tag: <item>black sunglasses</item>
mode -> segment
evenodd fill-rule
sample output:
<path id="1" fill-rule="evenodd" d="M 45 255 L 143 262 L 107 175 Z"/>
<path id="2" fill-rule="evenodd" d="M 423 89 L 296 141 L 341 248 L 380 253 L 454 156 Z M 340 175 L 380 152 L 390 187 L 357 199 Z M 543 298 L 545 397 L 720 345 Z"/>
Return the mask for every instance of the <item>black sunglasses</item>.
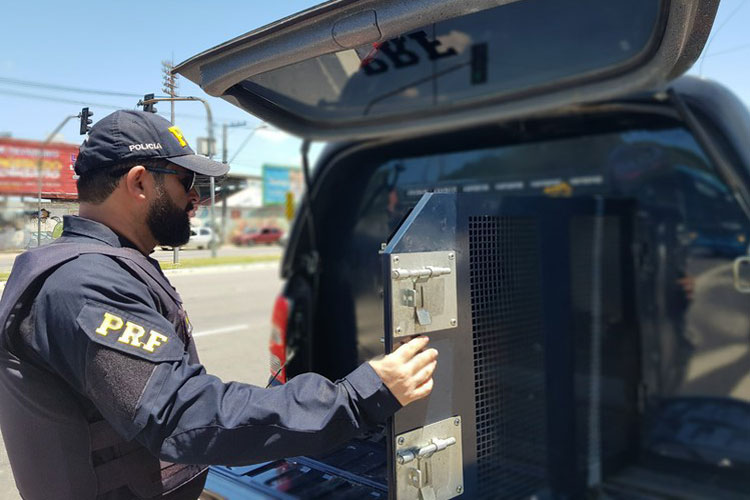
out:
<path id="1" fill-rule="evenodd" d="M 145 166 L 146 170 L 153 172 L 177 175 L 179 181 L 182 185 L 186 193 L 189 193 L 193 188 L 195 184 L 196 174 L 192 171 L 187 170 L 188 176 L 182 175 L 184 172 L 172 169 L 166 168 Z"/>

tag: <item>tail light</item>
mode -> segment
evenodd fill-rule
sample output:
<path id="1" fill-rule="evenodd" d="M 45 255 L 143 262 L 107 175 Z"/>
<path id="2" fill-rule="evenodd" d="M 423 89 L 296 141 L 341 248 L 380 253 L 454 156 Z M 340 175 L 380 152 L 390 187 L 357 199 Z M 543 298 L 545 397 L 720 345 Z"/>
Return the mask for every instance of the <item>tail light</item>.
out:
<path id="1" fill-rule="evenodd" d="M 279 295 L 275 302 L 272 315 L 270 340 L 269 344 L 271 377 L 275 377 L 277 382 L 286 383 L 286 368 L 282 368 L 287 360 L 287 330 L 289 322 L 290 301 L 284 295 Z"/>

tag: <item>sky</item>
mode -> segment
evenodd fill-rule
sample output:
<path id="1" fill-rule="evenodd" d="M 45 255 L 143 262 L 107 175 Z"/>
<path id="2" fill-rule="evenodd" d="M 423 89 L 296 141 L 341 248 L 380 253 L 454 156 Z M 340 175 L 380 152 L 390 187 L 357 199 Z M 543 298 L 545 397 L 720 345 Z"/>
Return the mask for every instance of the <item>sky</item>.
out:
<path id="1" fill-rule="evenodd" d="M 95 121 L 119 108 L 134 108 L 140 96 L 149 93 L 162 94 L 162 61 L 182 62 L 196 54 L 244 33 L 319 3 L 314 0 L 260 0 L 199 2 L 191 0 L 154 2 L 139 0 L 124 2 L 80 0 L 75 2 L 42 0 L 27 2 L 9 1 L 3 9 L 3 28 L 0 35 L 0 134 L 22 139 L 44 140 L 66 116 L 77 114 L 84 105 L 93 110 Z M 262 164 L 300 165 L 299 140 L 275 129 L 252 130 L 261 123 L 258 119 L 218 98 L 211 97 L 186 79 L 179 78 L 178 94 L 208 99 L 214 116 L 217 145 L 221 149 L 221 124 L 245 122 L 243 126 L 231 127 L 228 133 L 228 155 L 234 172 L 260 175 Z M 719 81 L 731 89 L 750 107 L 750 0 L 721 0 L 713 30 L 700 58 L 689 72 Z M 196 138 L 206 136 L 205 110 L 199 102 L 176 103 L 176 122 L 195 148 Z M 77 120 L 71 120 L 57 138 L 65 142 L 81 143 Z M 169 117 L 170 104 L 162 103 L 156 106 L 160 114 Z M 312 151 L 313 160 L 322 146 L 317 144 Z"/>

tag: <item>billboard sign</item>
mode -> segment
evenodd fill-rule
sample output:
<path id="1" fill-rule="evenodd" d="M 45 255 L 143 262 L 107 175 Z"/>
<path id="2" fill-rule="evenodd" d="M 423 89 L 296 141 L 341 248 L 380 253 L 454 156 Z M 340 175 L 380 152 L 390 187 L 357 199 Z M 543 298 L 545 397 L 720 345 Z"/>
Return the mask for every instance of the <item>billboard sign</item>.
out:
<path id="1" fill-rule="evenodd" d="M 41 159 L 42 185 L 42 197 L 56 199 L 77 199 L 77 192 L 75 176 L 73 169 L 79 145 L 59 143 L 53 143 L 45 145 L 39 141 L 32 141 L 9 138 L 0 138 L 0 195 L 30 195 L 34 196 L 38 194 L 39 163 Z"/>
<path id="2" fill-rule="evenodd" d="M 263 192 L 263 205 L 282 205 L 286 203 L 287 192 L 291 192 L 297 200 L 302 191 L 303 179 L 301 170 L 297 167 L 274 165 L 263 165 L 262 170 Z"/>

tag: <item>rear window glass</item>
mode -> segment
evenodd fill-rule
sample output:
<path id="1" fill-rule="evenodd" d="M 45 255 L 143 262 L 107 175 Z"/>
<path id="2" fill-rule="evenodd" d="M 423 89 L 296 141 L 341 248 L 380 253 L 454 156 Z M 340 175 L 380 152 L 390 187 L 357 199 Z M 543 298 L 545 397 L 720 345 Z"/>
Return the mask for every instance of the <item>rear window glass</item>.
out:
<path id="1" fill-rule="evenodd" d="M 660 130 L 637 130 L 593 136 L 585 136 L 467 151 L 417 158 L 395 159 L 379 168 L 379 174 L 396 181 L 395 192 L 402 207 L 412 206 L 424 192 L 494 192 L 507 195 L 542 196 L 575 196 L 599 194 L 637 198 L 643 203 L 670 204 L 685 220 L 686 228 L 721 228 L 738 233 L 737 249 L 744 251 L 744 230 L 748 229 L 745 217 L 727 186 L 720 178 L 691 134 L 683 128 L 667 128 Z"/>
<path id="2" fill-rule="evenodd" d="M 624 207 L 620 219 L 605 217 L 605 227 L 630 226 L 628 240 L 604 247 L 601 263 L 606 297 L 602 310 L 606 396 L 623 393 L 622 388 L 636 388 L 624 399 L 628 413 L 645 415 L 641 428 L 643 449 L 657 455 L 722 467 L 749 469 L 750 416 L 750 296 L 735 290 L 732 271 L 733 260 L 748 253 L 750 222 L 712 163 L 690 133 L 677 125 L 658 129 L 638 129 L 415 157 L 395 158 L 377 167 L 363 195 L 353 236 L 342 267 L 351 273 L 352 288 L 368 282 L 367 272 L 380 267 L 379 255 L 369 250 L 392 233 L 425 191 L 495 194 L 499 196 L 615 199 Z M 585 326 L 591 302 L 587 287 L 559 284 L 561 294 L 569 294 L 578 319 Z M 604 444 L 615 450 L 628 444 L 617 420 L 603 420 L 603 432 L 613 440 Z M 570 275 L 591 277 L 592 257 L 586 253 L 571 265 Z M 368 304 L 363 301 L 357 304 L 360 333 L 368 329 Z M 593 217 L 578 219 L 571 230 L 586 235 L 593 225 Z M 638 366 L 638 376 L 616 370 L 622 357 Z M 610 263 L 613 259 L 627 262 L 632 271 L 619 275 Z M 585 339 L 587 328 L 574 326 L 577 335 Z M 586 436 L 585 420 L 580 421 L 581 436 Z M 627 351 L 617 347 L 621 343 L 632 347 Z"/>
<path id="3" fill-rule="evenodd" d="M 248 90 L 295 114 L 300 114 L 314 121 L 345 122 L 366 118 L 400 115 L 417 111 L 468 105 L 487 97 L 509 98 L 521 92 L 530 93 L 552 86 L 570 84 L 584 77 L 590 78 L 597 73 L 623 69 L 649 50 L 651 41 L 660 24 L 661 3 L 650 0 L 523 0 L 425 27 L 379 44 L 369 45 L 325 55 L 252 77 L 241 84 Z"/>

